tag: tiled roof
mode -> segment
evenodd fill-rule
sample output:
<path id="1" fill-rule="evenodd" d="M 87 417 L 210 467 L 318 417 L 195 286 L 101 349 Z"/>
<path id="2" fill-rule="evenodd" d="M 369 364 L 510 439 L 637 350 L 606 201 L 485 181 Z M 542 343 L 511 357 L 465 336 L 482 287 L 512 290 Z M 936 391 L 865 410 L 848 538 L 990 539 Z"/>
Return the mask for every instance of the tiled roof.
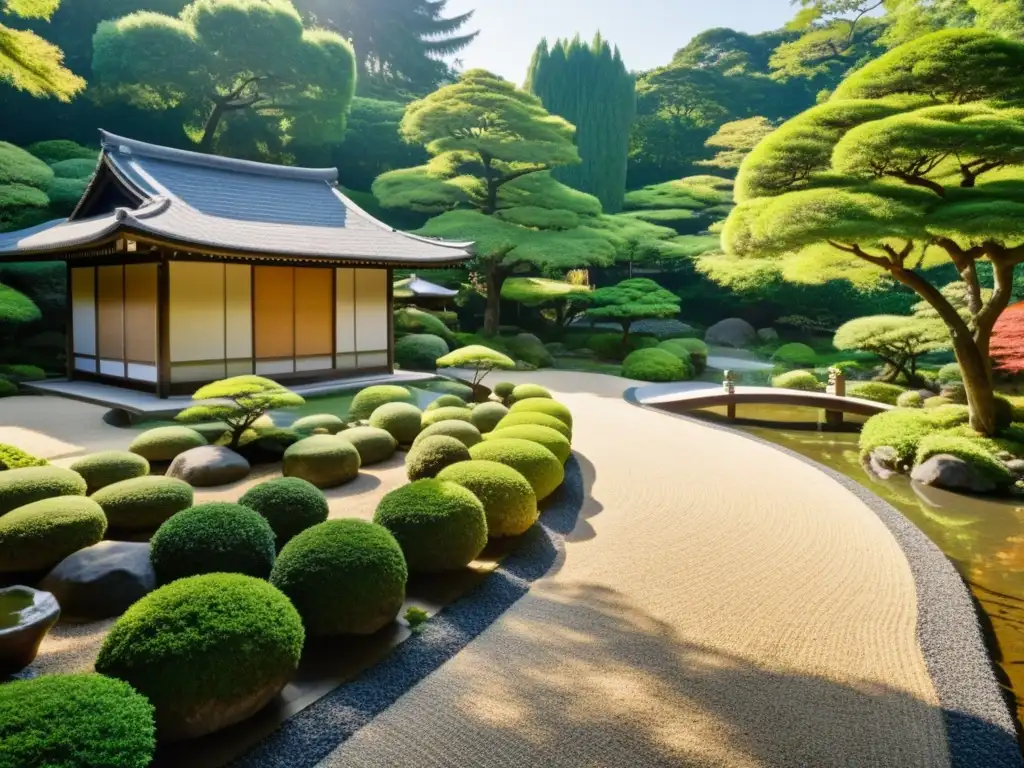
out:
<path id="1" fill-rule="evenodd" d="M 402 298 L 417 297 L 443 298 L 453 297 L 458 294 L 458 290 L 449 289 L 422 279 L 415 275 L 411 275 L 407 278 L 394 282 L 394 296 Z"/>
<path id="2" fill-rule="evenodd" d="M 58 221 L 17 232 L 0 234 L 0 257 L 52 252 L 88 245 L 121 230 L 182 244 L 182 248 L 315 258 L 406 264 L 450 264 L 472 256 L 472 243 L 434 240 L 398 231 L 370 216 L 337 190 L 337 170 L 287 167 L 214 156 L 153 145 L 102 132 L 103 160 L 120 180 L 145 200 L 137 209 L 119 208 L 111 213 L 87 219 Z"/>

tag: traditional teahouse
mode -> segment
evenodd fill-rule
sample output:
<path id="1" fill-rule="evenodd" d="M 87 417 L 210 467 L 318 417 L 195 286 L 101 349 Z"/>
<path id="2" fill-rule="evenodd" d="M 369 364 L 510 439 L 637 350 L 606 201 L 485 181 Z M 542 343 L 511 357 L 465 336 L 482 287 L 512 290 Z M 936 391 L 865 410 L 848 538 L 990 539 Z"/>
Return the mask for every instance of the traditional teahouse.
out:
<path id="1" fill-rule="evenodd" d="M 338 190 L 336 169 L 294 168 L 220 157 L 153 145 L 101 132 L 102 151 L 96 173 L 70 218 L 0 235 L 0 261 L 65 260 L 68 268 L 68 377 L 145 390 L 161 397 L 190 393 L 203 383 L 229 376 L 253 373 L 292 383 L 392 372 L 392 269 L 452 266 L 471 258 L 471 244 L 433 240 L 398 231 L 368 215 Z"/>

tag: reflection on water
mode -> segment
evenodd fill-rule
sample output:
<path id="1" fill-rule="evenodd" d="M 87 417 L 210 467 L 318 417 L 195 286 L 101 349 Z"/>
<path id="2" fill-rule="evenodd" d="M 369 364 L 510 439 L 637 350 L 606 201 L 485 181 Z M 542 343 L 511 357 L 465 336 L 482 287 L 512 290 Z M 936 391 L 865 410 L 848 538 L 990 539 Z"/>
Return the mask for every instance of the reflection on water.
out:
<path id="1" fill-rule="evenodd" d="M 809 457 L 863 484 L 903 513 L 940 547 L 958 569 L 990 620 L 996 643 L 994 655 L 1018 700 L 1017 718 L 1024 723 L 1024 524 L 1024 509 L 1016 500 L 969 497 L 919 485 L 900 475 L 884 482 L 866 471 L 859 462 L 858 435 L 854 432 L 826 432 L 816 429 L 817 413 L 814 409 L 785 407 L 792 421 L 799 421 L 797 410 L 804 423 L 801 429 L 743 425 L 738 428 Z M 781 422 L 776 408 L 769 406 L 747 406 L 737 415 L 745 419 Z M 721 416 L 700 411 L 692 415 L 706 415 L 717 422 Z"/>

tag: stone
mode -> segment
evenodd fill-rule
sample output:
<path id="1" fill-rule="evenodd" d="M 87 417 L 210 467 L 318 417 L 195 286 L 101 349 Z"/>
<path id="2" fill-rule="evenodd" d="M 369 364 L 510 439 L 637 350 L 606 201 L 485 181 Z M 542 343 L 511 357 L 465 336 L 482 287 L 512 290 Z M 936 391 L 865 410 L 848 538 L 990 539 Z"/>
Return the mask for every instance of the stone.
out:
<path id="1" fill-rule="evenodd" d="M 1011 459 L 1004 462 L 1007 468 L 1015 477 L 1019 478 L 1024 477 L 1024 460 L 1020 459 Z"/>
<path id="2" fill-rule="evenodd" d="M 982 494 L 996 491 L 996 483 L 990 478 L 979 471 L 969 463 L 957 457 L 946 454 L 937 454 L 915 467 L 911 474 L 912 479 L 923 484 L 950 491 Z"/>
<path id="3" fill-rule="evenodd" d="M 105 423 L 112 426 L 122 428 L 129 428 L 132 424 L 131 416 L 125 409 L 115 408 L 104 413 L 102 418 Z"/>
<path id="4" fill-rule="evenodd" d="M 729 318 L 718 322 L 707 329 L 704 340 L 707 344 L 740 348 L 744 347 L 754 342 L 757 338 L 757 333 L 751 324 L 739 318 Z"/>
<path id="5" fill-rule="evenodd" d="M 779 340 L 779 333 L 773 328 L 769 327 L 757 330 L 756 335 L 759 340 L 767 343 Z"/>
<path id="6" fill-rule="evenodd" d="M 872 473 L 884 480 L 888 479 L 901 470 L 898 461 L 898 454 L 896 450 L 889 446 L 879 446 L 872 451 L 869 457 L 869 468 Z"/>
<path id="7" fill-rule="evenodd" d="M 208 487 L 228 484 L 245 478 L 250 473 L 250 465 L 246 459 L 234 451 L 222 446 L 211 446 L 207 445 L 190 449 L 176 456 L 165 475 L 180 479 L 195 487 Z"/>
<path id="8" fill-rule="evenodd" d="M 0 677 L 11 675 L 29 666 L 34 661 L 43 638 L 60 616 L 60 607 L 55 597 L 48 592 L 21 585 L 0 589 Z"/>
<path id="9" fill-rule="evenodd" d="M 156 588 L 156 579 L 150 560 L 150 544 L 107 540 L 83 549 L 65 558 L 40 582 L 40 587 L 53 594 L 65 615 L 81 619 L 101 619 L 122 615 L 131 605 Z"/>

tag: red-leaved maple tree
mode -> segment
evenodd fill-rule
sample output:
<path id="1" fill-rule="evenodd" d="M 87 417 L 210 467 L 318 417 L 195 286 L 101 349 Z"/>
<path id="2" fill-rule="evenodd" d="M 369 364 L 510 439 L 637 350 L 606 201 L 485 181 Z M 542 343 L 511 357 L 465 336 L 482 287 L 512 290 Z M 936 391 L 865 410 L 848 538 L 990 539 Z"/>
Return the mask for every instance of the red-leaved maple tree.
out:
<path id="1" fill-rule="evenodd" d="M 1024 371 L 1024 302 L 1019 302 L 1008 307 L 1002 314 L 994 326 L 990 348 L 990 355 L 995 360 L 997 369 L 1016 374 Z"/>

